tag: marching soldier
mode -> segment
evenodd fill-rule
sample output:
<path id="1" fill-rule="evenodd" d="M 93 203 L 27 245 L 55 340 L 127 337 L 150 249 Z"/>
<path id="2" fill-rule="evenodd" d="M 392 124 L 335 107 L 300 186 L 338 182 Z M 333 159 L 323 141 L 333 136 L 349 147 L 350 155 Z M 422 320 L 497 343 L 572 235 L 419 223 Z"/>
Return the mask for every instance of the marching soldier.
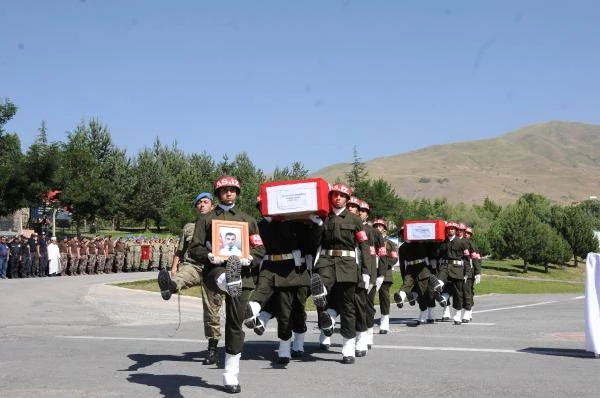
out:
<path id="1" fill-rule="evenodd" d="M 278 303 L 276 317 L 278 321 L 278 336 L 280 340 L 278 352 L 278 363 L 283 364 L 289 363 L 291 357 L 301 357 L 304 352 L 304 337 L 306 330 L 306 316 L 305 305 L 308 295 L 310 278 L 306 262 L 305 255 L 313 256 L 316 251 L 319 234 L 319 229 L 306 224 L 303 220 L 291 221 L 277 221 L 269 217 L 263 217 L 258 224 L 261 238 L 265 248 L 265 253 L 258 277 L 258 282 L 246 310 L 245 319 L 245 325 L 253 330 L 256 326 L 257 317 L 263 306 L 270 300 L 276 299 Z M 320 218 L 313 216 L 317 222 L 322 222 Z M 260 198 L 257 198 L 257 206 L 260 206 Z M 294 338 L 292 347 L 292 333 Z"/>
<path id="2" fill-rule="evenodd" d="M 438 264 L 440 268 L 438 275 L 439 280 L 443 282 L 447 293 L 452 296 L 452 306 L 456 312 L 453 318 L 454 324 L 458 325 L 462 324 L 463 295 L 465 272 L 465 260 L 470 258 L 469 244 L 466 240 L 457 238 L 456 232 L 458 228 L 457 222 L 448 222 L 446 226 L 446 240 L 438 247 Z"/>
<path id="3" fill-rule="evenodd" d="M 252 290 L 255 286 L 251 269 L 258 266 L 264 254 L 264 249 L 256 221 L 250 216 L 238 209 L 235 203 L 241 189 L 239 181 L 232 177 L 222 177 L 216 181 L 214 191 L 219 200 L 219 204 L 207 219 L 198 219 L 194 231 L 194 237 L 189 249 L 191 257 L 203 264 L 207 265 L 203 274 L 207 285 L 213 291 L 221 290 L 225 292 L 226 312 L 225 335 L 225 351 L 224 389 L 230 393 L 239 393 L 241 389 L 238 379 L 239 371 L 239 363 L 245 335 L 243 329 L 244 313 Z M 212 237 L 212 224 L 213 220 L 222 220 L 244 222 L 248 223 L 250 253 L 249 257 L 230 256 L 227 260 L 207 250 L 212 250 L 212 243 L 216 237 Z"/>
<path id="4" fill-rule="evenodd" d="M 475 243 L 471 238 L 473 234 L 473 230 L 470 226 L 465 226 L 464 237 L 468 242 L 470 246 L 469 249 L 471 266 L 468 267 L 464 286 L 463 303 L 463 310 L 462 323 L 469 323 L 472 319 L 472 307 L 474 303 L 474 285 L 479 284 L 481 280 L 481 257 L 478 249 Z"/>
<path id="5" fill-rule="evenodd" d="M 393 276 L 392 267 L 398 260 L 398 248 L 393 242 L 387 239 L 387 222 L 383 219 L 379 218 L 374 221 L 373 225 L 381 234 L 384 239 L 385 249 L 385 255 L 380 255 L 378 266 L 378 275 L 382 275 L 384 277 L 378 276 L 376 283 L 378 287 L 379 295 L 380 311 L 381 315 L 379 333 L 382 334 L 387 334 L 389 330 L 390 296 L 390 288 L 393 283 Z"/>
<path id="6" fill-rule="evenodd" d="M 370 281 L 369 270 L 369 251 L 368 240 L 361 219 L 347 210 L 346 206 L 352 192 L 348 187 L 342 184 L 334 184 L 329 192 L 330 212 L 322 227 L 319 258 L 315 265 L 311 279 L 311 291 L 316 308 L 325 309 L 319 313 L 319 320 L 320 328 L 326 336 L 331 336 L 334 329 L 335 318 L 340 314 L 341 328 L 340 332 L 343 338 L 342 357 L 342 363 L 350 364 L 355 363 L 356 331 L 355 293 L 360 281 L 362 287 L 369 286 Z M 358 260 L 356 248 L 361 249 Z"/>
<path id="7" fill-rule="evenodd" d="M 204 332 L 208 340 L 208 355 L 203 362 L 206 366 L 217 363 L 217 350 L 218 342 L 221 336 L 220 329 L 220 311 L 223 300 L 223 292 L 211 290 L 207 287 L 203 277 L 204 265 L 196 260 L 191 258 L 188 250 L 194 235 L 195 223 L 189 223 L 184 226 L 182 235 L 179 241 L 179 245 L 173 257 L 170 276 L 168 270 L 160 270 L 158 277 L 158 281 L 163 299 L 168 300 L 172 294 L 184 288 L 201 285 L 202 291 Z M 212 195 L 206 191 L 195 196 L 194 205 L 198 218 L 207 218 L 212 209 Z"/>

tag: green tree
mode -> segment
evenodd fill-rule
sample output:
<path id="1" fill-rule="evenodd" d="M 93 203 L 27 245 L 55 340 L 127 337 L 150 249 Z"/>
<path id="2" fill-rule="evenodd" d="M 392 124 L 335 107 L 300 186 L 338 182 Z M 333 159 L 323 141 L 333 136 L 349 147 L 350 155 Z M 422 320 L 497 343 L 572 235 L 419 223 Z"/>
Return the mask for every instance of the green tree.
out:
<path id="1" fill-rule="evenodd" d="M 15 115 L 18 109 L 16 105 L 12 103 L 10 99 L 4 99 L 0 105 L 0 140 L 6 133 L 4 127 L 6 123 L 12 119 Z"/>
<path id="2" fill-rule="evenodd" d="M 308 174 L 308 170 L 304 166 L 302 162 L 296 161 L 292 163 L 291 167 L 286 166 L 282 169 L 276 167 L 270 180 L 271 181 L 279 181 L 288 180 L 303 179 L 307 178 Z"/>
<path id="3" fill-rule="evenodd" d="M 17 111 L 17 107 L 9 99 L 5 99 L 0 105 L 0 216 L 4 215 L 8 215 L 17 210 L 25 205 L 25 193 L 23 188 L 26 182 L 26 177 L 22 167 L 23 159 L 23 155 L 21 151 L 21 143 L 17 134 L 5 132 L 5 124 L 14 117 Z"/>
<path id="4" fill-rule="evenodd" d="M 562 227 L 559 231 L 571 247 L 575 267 L 578 267 L 578 257 L 585 258 L 589 252 L 596 252 L 598 249 L 598 241 L 593 231 L 593 225 L 584 208 L 577 206 L 569 206 L 564 209 L 565 221 Z"/>
<path id="5" fill-rule="evenodd" d="M 345 175 L 349 187 L 355 192 L 356 196 L 361 197 L 358 195 L 364 195 L 365 184 L 368 184 L 368 174 L 366 165 L 361 159 L 358 155 L 358 151 L 356 146 L 354 146 L 353 151 L 353 161 L 350 169 Z"/>

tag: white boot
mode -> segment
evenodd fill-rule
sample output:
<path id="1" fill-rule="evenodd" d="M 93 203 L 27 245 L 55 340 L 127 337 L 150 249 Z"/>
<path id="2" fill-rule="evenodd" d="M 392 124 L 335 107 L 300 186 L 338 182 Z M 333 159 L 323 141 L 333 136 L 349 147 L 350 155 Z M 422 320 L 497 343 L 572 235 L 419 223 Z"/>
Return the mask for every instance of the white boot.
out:
<path id="1" fill-rule="evenodd" d="M 256 321 L 255 325 L 253 329 L 254 331 L 257 335 L 261 335 L 265 332 L 267 325 L 267 324 L 272 317 L 272 316 L 273 315 L 266 311 L 261 311 L 256 319 Z"/>
<path id="2" fill-rule="evenodd" d="M 357 332 L 357 334 L 355 346 L 355 356 L 357 357 L 361 357 L 366 356 L 368 349 L 368 332 L 364 331 L 366 332 Z"/>
<path id="3" fill-rule="evenodd" d="M 304 353 L 304 341 L 305 333 L 294 333 L 294 337 L 293 342 L 291 356 L 295 358 L 300 357 L 302 357 Z"/>
<path id="4" fill-rule="evenodd" d="M 422 324 L 426 323 L 427 319 L 427 310 L 422 310 L 424 311 L 420 311 L 419 323 Z"/>
<path id="5" fill-rule="evenodd" d="M 289 363 L 291 356 L 291 341 L 289 340 L 280 340 L 279 348 L 278 353 L 278 362 L 281 364 L 285 364 Z"/>
<path id="6" fill-rule="evenodd" d="M 380 329 L 379 333 L 382 334 L 387 334 L 389 331 L 389 314 L 387 315 L 381 315 L 380 321 L 380 325 L 379 329 Z"/>
<path id="7" fill-rule="evenodd" d="M 453 318 L 454 323 L 455 325 L 459 325 L 462 324 L 462 311 L 460 308 L 458 311 L 457 309 Z"/>
<path id="8" fill-rule="evenodd" d="M 374 343 L 374 328 L 372 327 L 367 329 L 367 345 L 368 349 L 371 349 Z"/>
<path id="9" fill-rule="evenodd" d="M 472 310 L 464 310 L 464 312 L 462 318 L 462 323 L 469 323 L 472 319 Z"/>
<path id="10" fill-rule="evenodd" d="M 241 355 L 241 353 L 234 355 L 226 353 L 225 358 L 225 367 L 223 377 L 223 382 L 225 389 L 229 392 L 238 392 L 241 390 L 239 384 L 238 378 L 239 372 L 239 366 Z"/>
<path id="11" fill-rule="evenodd" d="M 427 312 L 427 323 L 434 323 L 435 321 L 434 311 L 434 307 L 428 307 Z"/>
<path id="12" fill-rule="evenodd" d="M 342 363 L 346 364 L 350 364 L 354 363 L 355 359 L 356 343 L 356 339 L 354 338 L 348 339 L 344 338 L 343 341 L 342 354 L 343 358 L 342 359 Z"/>
<path id="13" fill-rule="evenodd" d="M 321 333 L 319 337 L 320 348 L 324 350 L 328 351 L 331 344 L 331 339 L 329 336 L 325 336 L 321 331 Z"/>

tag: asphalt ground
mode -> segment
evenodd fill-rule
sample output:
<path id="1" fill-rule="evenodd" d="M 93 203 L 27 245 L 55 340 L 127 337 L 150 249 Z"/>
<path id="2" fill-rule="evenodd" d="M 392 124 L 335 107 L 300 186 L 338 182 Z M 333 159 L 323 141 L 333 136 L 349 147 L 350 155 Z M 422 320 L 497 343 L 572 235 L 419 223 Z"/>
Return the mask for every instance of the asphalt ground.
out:
<path id="1" fill-rule="evenodd" d="M 410 397 L 598 397 L 595 381 L 600 373 L 600 360 L 584 350 L 584 299 L 576 295 L 477 295 L 472 323 L 458 326 L 443 321 L 430 325 L 411 326 L 419 311 L 416 307 L 392 308 L 390 334 L 375 336 L 375 345 L 365 358 L 357 358 L 355 365 L 341 365 L 341 335 L 335 334 L 330 352 L 319 350 L 315 313 L 309 313 L 305 357 L 283 367 L 274 362 L 277 346 L 276 323 L 272 321 L 263 337 L 248 331 L 240 368 L 241 397 L 369 397 L 373 396 Z M 203 334 L 201 300 L 181 296 L 181 322 L 179 329 L 178 296 L 165 303 L 158 293 L 130 290 L 108 285 L 117 281 L 156 277 L 156 273 L 140 273 L 8 280 L 0 280 L 0 397 L 222 397 L 228 395 L 221 390 L 222 369 L 200 363 L 206 354 L 206 341 Z"/>

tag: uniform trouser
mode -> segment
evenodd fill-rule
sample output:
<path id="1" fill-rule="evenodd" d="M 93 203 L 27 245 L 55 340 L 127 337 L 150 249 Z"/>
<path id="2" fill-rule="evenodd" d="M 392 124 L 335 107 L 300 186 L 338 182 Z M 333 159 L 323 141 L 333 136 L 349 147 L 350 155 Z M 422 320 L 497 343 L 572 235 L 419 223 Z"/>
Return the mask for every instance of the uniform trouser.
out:
<path id="1" fill-rule="evenodd" d="M 350 339 L 356 337 L 356 322 L 355 299 L 355 291 L 357 288 L 357 282 L 337 282 L 334 265 L 317 268 L 313 271 L 319 274 L 327 291 L 327 307 L 335 310 L 340 317 L 340 334 L 345 338 Z"/>
<path id="2" fill-rule="evenodd" d="M 82 274 L 89 274 L 89 267 L 90 261 L 95 261 L 95 255 L 80 255 L 79 262 L 79 273 Z M 93 270 L 93 265 L 92 268 Z"/>
<path id="3" fill-rule="evenodd" d="M 114 265 L 115 259 L 115 254 L 113 253 L 107 254 L 106 261 L 104 269 L 105 273 L 109 273 L 113 272 Z"/>
<path id="4" fill-rule="evenodd" d="M 0 258 L 0 277 L 6 277 L 6 275 L 8 259 L 7 257 L 2 257 L 4 258 Z"/>
<path id="5" fill-rule="evenodd" d="M 160 260 L 160 256 L 155 255 L 153 254 L 151 258 L 150 267 L 150 269 L 155 270 L 156 270 L 159 268 Z"/>
<path id="6" fill-rule="evenodd" d="M 236 355 L 242 352 L 245 335 L 243 328 L 244 315 L 252 290 L 251 288 L 243 288 L 240 296 L 234 298 L 225 293 L 225 311 L 226 315 L 225 330 L 225 350 L 227 354 Z M 216 280 L 221 274 L 225 272 L 225 267 L 221 266 L 211 266 L 204 269 L 203 276 L 209 289 L 215 292 L 219 290 L 216 284 Z"/>
<path id="7" fill-rule="evenodd" d="M 132 263 L 132 268 L 136 270 L 142 269 L 141 268 L 141 252 L 137 251 L 135 251 L 133 252 Z"/>
<path id="8" fill-rule="evenodd" d="M 377 290 L 375 286 L 372 286 L 371 290 L 368 292 L 367 297 L 367 328 L 372 328 L 374 325 L 374 320 L 376 311 L 375 306 L 375 298 L 377 294 Z"/>
<path id="9" fill-rule="evenodd" d="M 381 315 L 389 315 L 390 311 L 390 287 L 392 286 L 392 282 L 386 282 L 384 281 L 379 291 L 379 295 L 380 311 Z"/>
<path id="10" fill-rule="evenodd" d="M 66 253 L 60 253 L 61 266 L 60 275 L 63 276 L 65 275 L 68 268 L 68 254 Z"/>
<path id="11" fill-rule="evenodd" d="M 133 253 L 131 252 L 127 252 L 126 254 L 125 271 L 130 271 L 133 267 Z"/>
<path id="12" fill-rule="evenodd" d="M 367 307 L 367 290 L 361 287 L 357 287 L 355 290 L 355 303 L 354 301 L 355 309 L 355 323 L 357 332 L 364 332 L 368 330 L 367 323 L 368 312 Z"/>
<path id="13" fill-rule="evenodd" d="M 293 286 L 289 287 L 277 287 L 275 296 L 276 298 L 276 309 L 278 324 L 278 338 L 285 341 L 289 340 L 292 336 L 293 332 L 298 333 L 305 333 L 307 329 L 306 324 L 306 318 L 305 305 L 308 295 L 308 287 L 302 286 Z"/>
<path id="14" fill-rule="evenodd" d="M 474 303 L 474 278 L 470 277 L 468 277 L 464 283 L 463 290 L 463 305 L 462 307 L 467 310 L 471 310 Z"/>
<path id="15" fill-rule="evenodd" d="M 24 259 L 24 262 L 23 276 L 27 276 L 31 275 L 35 276 L 40 275 L 39 271 L 40 261 L 39 257 L 34 253 L 33 253 L 29 255 L 29 259 Z"/>
<path id="16" fill-rule="evenodd" d="M 115 252 L 115 257 L 114 261 L 115 267 L 115 272 L 119 273 L 119 272 L 123 271 L 124 267 L 125 253 L 123 252 Z"/>
<path id="17" fill-rule="evenodd" d="M 104 273 L 105 268 L 106 264 L 106 256 L 103 254 L 97 254 L 96 257 L 96 265 L 97 263 L 96 269 L 96 273 Z"/>
<path id="18" fill-rule="evenodd" d="M 448 277 L 449 291 L 452 297 L 452 305 L 455 310 L 461 310 L 463 307 L 463 299 L 464 287 L 465 283 L 463 278 L 456 278 Z"/>
<path id="19" fill-rule="evenodd" d="M 206 337 L 218 340 L 221 336 L 220 329 L 220 317 L 219 313 L 223 302 L 223 293 L 218 289 L 214 290 L 214 286 L 208 287 L 203 276 L 203 267 L 187 262 L 183 262 L 173 280 L 176 283 L 178 290 L 195 286 L 202 286 L 203 315 L 204 331 Z"/>
<path id="20" fill-rule="evenodd" d="M 78 270 L 78 266 L 79 262 L 78 258 L 71 256 L 73 255 L 68 255 L 68 270 L 70 275 L 72 275 L 76 274 Z"/>

